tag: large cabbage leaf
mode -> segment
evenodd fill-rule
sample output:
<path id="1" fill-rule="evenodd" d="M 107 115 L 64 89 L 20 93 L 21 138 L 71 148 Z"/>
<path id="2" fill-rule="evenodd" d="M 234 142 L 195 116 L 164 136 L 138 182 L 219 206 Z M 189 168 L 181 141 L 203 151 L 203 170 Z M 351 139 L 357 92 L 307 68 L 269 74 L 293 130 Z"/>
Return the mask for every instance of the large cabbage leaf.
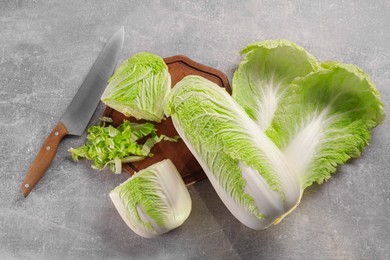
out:
<path id="1" fill-rule="evenodd" d="M 256 229 L 263 229 L 282 218 L 284 214 L 296 206 L 300 199 L 301 191 L 296 175 L 293 170 L 287 163 L 282 153 L 275 145 L 225 90 L 208 80 L 198 76 L 188 76 L 176 84 L 171 93 L 165 109 L 166 114 L 171 116 L 176 129 L 202 167 L 219 196 L 234 216 L 247 226 Z"/>
<path id="2" fill-rule="evenodd" d="M 163 108 L 165 99 L 171 87 L 171 79 L 167 66 L 162 58 L 154 54 L 143 52 L 139 52 L 122 63 L 115 72 L 113 76 L 109 79 L 109 83 L 101 98 L 102 102 L 108 106 L 122 113 L 127 116 L 132 116 L 138 119 L 142 119 L 159 122 L 161 121 L 164 115 Z"/>
<path id="3" fill-rule="evenodd" d="M 240 54 L 245 54 L 245 57 L 234 74 L 233 83 L 233 97 L 245 110 L 250 117 L 258 124 L 263 131 L 266 131 L 270 125 L 281 100 L 285 95 L 289 84 L 297 77 L 304 76 L 318 68 L 318 64 L 315 58 L 295 43 L 285 40 L 268 40 L 262 42 L 251 44 L 242 50 Z"/>
<path id="4" fill-rule="evenodd" d="M 294 81 L 288 89 L 286 94 L 276 112 L 271 126 L 267 131 L 267 135 L 282 149 L 289 163 L 299 175 L 300 181 L 303 188 L 310 186 L 314 182 L 321 183 L 335 172 L 338 165 L 345 163 L 348 159 L 359 157 L 362 151 L 368 144 L 370 140 L 370 129 L 381 123 L 384 118 L 383 105 L 380 100 L 378 91 L 365 73 L 354 65 L 335 62 L 325 62 L 321 64 L 322 69 Z"/>
<path id="5" fill-rule="evenodd" d="M 233 81 L 233 97 L 257 123 L 283 152 L 289 164 L 299 176 L 299 180 L 303 189 L 309 186 L 314 182 L 320 183 L 329 178 L 331 174 L 335 172 L 337 166 L 345 162 L 350 158 L 358 157 L 370 139 L 370 130 L 382 121 L 384 117 L 383 105 L 380 100 L 378 91 L 367 75 L 354 65 L 335 62 L 326 62 L 319 64 L 314 57 L 295 44 L 288 41 L 266 41 L 250 45 L 241 52 L 246 56 L 235 73 Z"/>
<path id="6" fill-rule="evenodd" d="M 156 237 L 173 229 L 181 225 L 188 217 L 191 211 L 192 204 L 190 195 L 181 177 L 173 163 L 168 158 L 150 166 L 147 168 L 136 173 L 126 181 L 111 191 L 109 195 L 120 215 L 127 225 L 136 233 L 141 236 L 148 238 Z"/>

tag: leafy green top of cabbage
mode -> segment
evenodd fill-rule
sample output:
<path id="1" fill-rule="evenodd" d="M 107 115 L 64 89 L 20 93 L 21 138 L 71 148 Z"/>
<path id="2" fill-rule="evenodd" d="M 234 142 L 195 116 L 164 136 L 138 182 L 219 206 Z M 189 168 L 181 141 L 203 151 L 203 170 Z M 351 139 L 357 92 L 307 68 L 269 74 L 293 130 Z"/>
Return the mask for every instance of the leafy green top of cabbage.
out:
<path id="1" fill-rule="evenodd" d="M 331 61 L 320 63 L 302 48 L 293 43 L 285 40 L 259 42 L 250 45 L 241 52 L 246 55 L 236 72 L 233 81 L 233 97 L 257 123 L 283 152 L 289 164 L 295 171 L 303 189 L 315 182 L 321 183 L 330 177 L 331 173 L 335 172 L 337 166 L 345 162 L 350 158 L 358 157 L 370 139 L 370 129 L 379 124 L 384 118 L 383 104 L 381 103 L 378 91 L 366 73 L 354 65 Z"/>
<path id="2" fill-rule="evenodd" d="M 164 115 L 163 109 L 165 99 L 171 87 L 171 79 L 167 66 L 162 58 L 154 54 L 146 52 L 140 52 L 126 60 L 118 67 L 113 76 L 109 79 L 109 83 L 101 98 L 102 102 L 108 106 L 122 113 L 127 116 L 132 116 L 138 119 L 160 122 Z"/>

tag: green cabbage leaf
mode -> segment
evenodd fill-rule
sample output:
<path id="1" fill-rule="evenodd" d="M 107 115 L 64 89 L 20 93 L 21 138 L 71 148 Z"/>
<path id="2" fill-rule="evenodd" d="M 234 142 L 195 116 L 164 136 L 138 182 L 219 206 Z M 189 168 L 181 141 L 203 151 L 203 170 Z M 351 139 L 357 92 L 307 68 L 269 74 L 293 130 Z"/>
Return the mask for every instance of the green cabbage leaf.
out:
<path id="1" fill-rule="evenodd" d="M 235 74 L 233 81 L 233 97 L 257 123 L 261 128 L 283 152 L 289 164 L 298 175 L 302 190 L 315 182 L 320 183 L 330 178 L 331 174 L 335 172 L 338 165 L 345 163 L 348 159 L 358 157 L 370 141 L 370 129 L 382 122 L 384 118 L 384 112 L 378 91 L 366 73 L 354 65 L 330 61 L 320 63 L 302 48 L 291 42 L 284 40 L 276 40 L 251 44 L 241 52 L 246 55 Z"/>
<path id="2" fill-rule="evenodd" d="M 370 130 L 383 121 L 384 117 L 383 105 L 380 100 L 378 91 L 367 75 L 354 65 L 335 62 L 322 62 L 320 70 L 316 71 L 294 81 L 288 90 L 274 116 L 272 124 L 266 133 L 283 152 L 289 163 L 299 175 L 300 181 L 303 189 L 315 183 L 320 183 L 330 178 L 332 173 L 336 171 L 337 166 L 345 163 L 348 159 L 360 157 L 362 151 L 369 143 L 371 136 Z"/>
<path id="3" fill-rule="evenodd" d="M 294 79 L 298 77 L 304 76 L 318 68 L 318 63 L 314 56 L 305 51 L 303 48 L 292 42 L 285 40 L 269 40 L 258 43 L 250 44 L 240 52 L 246 55 L 235 72 L 233 80 L 233 91 L 232 96 L 245 110 L 248 115 L 258 124 L 263 131 L 267 130 L 271 124 L 274 114 L 279 106 L 281 101 L 286 94 L 286 90 Z"/>

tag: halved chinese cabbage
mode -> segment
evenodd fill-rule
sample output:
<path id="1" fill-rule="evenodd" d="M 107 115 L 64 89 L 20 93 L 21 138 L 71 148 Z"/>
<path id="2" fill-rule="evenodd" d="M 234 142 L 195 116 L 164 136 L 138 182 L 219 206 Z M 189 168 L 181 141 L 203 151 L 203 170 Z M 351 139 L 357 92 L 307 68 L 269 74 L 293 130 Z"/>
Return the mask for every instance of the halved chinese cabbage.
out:
<path id="1" fill-rule="evenodd" d="M 166 159 L 136 173 L 126 181 L 111 191 L 109 195 L 120 215 L 126 224 L 138 235 L 148 238 L 152 238 L 160 235 L 180 226 L 188 217 L 190 213 L 192 205 L 191 198 L 187 189 L 180 175 L 171 160 Z"/>
<path id="2" fill-rule="evenodd" d="M 171 79 L 167 66 L 162 58 L 154 54 L 146 52 L 139 52 L 122 63 L 109 80 L 109 83 L 102 96 L 101 101 L 108 106 L 122 113 L 127 116 L 132 116 L 138 119 L 142 119 L 159 122 L 161 121 L 164 115 L 163 109 L 165 99 L 171 87 Z"/>
<path id="3" fill-rule="evenodd" d="M 208 80 L 198 76 L 188 76 L 175 85 L 171 92 L 165 108 L 166 114 L 171 116 L 175 128 L 187 146 L 199 162 L 217 193 L 227 207 L 236 218 L 249 227 L 255 229 L 263 229 L 278 221 L 299 203 L 302 191 L 293 168 L 289 166 L 282 153 L 276 146 L 225 90 Z"/>

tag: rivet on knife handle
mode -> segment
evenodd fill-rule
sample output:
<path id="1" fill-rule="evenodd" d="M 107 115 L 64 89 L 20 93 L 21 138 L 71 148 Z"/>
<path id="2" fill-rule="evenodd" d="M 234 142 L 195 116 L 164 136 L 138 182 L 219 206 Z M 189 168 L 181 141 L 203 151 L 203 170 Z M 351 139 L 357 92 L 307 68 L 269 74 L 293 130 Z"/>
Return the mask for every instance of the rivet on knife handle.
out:
<path id="1" fill-rule="evenodd" d="M 21 188 L 24 197 L 27 197 L 30 192 L 35 186 L 42 177 L 52 162 L 56 154 L 60 142 L 67 134 L 68 136 L 68 131 L 64 125 L 60 121 L 57 125 L 46 139 L 37 155 L 30 168 L 22 183 Z"/>

